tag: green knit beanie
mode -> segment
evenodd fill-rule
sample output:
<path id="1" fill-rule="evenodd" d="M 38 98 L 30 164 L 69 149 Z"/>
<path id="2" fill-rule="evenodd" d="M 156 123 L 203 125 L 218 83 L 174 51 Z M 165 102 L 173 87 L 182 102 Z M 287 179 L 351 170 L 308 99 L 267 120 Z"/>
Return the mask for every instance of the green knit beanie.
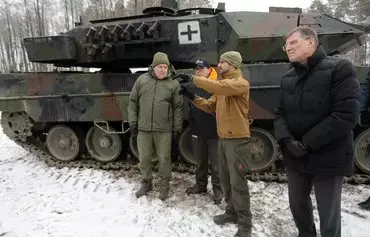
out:
<path id="1" fill-rule="evenodd" d="M 242 57 L 240 53 L 236 51 L 230 51 L 223 53 L 220 57 L 220 59 L 222 59 L 232 65 L 236 68 L 239 69 L 241 67 L 242 61 Z"/>
<path id="2" fill-rule="evenodd" d="M 169 65 L 170 64 L 169 61 L 167 54 L 166 54 L 162 52 L 157 52 L 153 57 L 152 66 L 155 67 L 156 65 L 163 64 Z"/>

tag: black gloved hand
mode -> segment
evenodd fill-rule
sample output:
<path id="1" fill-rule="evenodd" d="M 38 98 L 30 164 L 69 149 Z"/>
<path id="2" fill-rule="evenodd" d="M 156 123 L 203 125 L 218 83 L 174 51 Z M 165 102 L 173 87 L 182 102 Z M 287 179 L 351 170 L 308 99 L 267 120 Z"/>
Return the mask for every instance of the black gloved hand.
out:
<path id="1" fill-rule="evenodd" d="M 309 150 L 307 146 L 303 143 L 299 141 L 295 140 L 289 140 L 291 141 L 287 142 L 285 147 L 286 147 L 292 156 L 297 158 L 300 157 L 301 157 L 307 154 Z"/>
<path id="2" fill-rule="evenodd" d="M 182 86 L 181 85 L 181 90 L 179 92 L 180 95 L 183 95 L 191 100 L 194 100 L 195 96 L 195 94 L 189 91 L 186 87 Z"/>
<path id="3" fill-rule="evenodd" d="M 183 73 L 179 73 L 177 74 L 172 78 L 174 79 L 179 78 L 182 79 L 178 82 L 181 84 L 188 83 L 192 81 L 192 78 L 193 76 L 189 74 Z"/>
<path id="4" fill-rule="evenodd" d="M 134 123 L 130 125 L 131 134 L 134 136 L 136 136 L 138 132 L 137 124 L 135 123 Z"/>

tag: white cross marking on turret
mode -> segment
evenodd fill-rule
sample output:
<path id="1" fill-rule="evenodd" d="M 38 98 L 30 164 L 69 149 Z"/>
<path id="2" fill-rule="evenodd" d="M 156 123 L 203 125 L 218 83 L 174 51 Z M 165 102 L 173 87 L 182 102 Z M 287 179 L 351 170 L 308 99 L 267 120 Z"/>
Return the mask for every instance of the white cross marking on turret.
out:
<path id="1" fill-rule="evenodd" d="M 201 43 L 199 21 L 190 21 L 186 22 L 182 22 L 178 24 L 178 34 L 179 44 L 196 44 Z"/>

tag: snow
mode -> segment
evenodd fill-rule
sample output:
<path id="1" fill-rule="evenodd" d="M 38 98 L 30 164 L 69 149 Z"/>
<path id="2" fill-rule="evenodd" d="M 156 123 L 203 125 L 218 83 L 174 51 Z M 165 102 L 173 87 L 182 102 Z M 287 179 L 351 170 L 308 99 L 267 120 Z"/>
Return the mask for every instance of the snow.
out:
<path id="1" fill-rule="evenodd" d="M 109 171 L 87 168 L 61 168 L 49 167 L 44 163 L 12 142 L 0 131 L 0 204 L 0 236 L 11 237 L 20 237 L 27 236 L 38 237 L 51 236 L 55 237 L 76 236 L 82 237 L 89 236 L 96 237 L 105 236 L 109 237 L 122 236 L 192 236 L 196 237 L 207 236 L 233 236 L 237 230 L 236 226 L 231 224 L 221 227 L 213 224 L 212 216 L 223 212 L 225 204 L 218 206 L 212 202 L 210 184 L 208 194 L 188 196 L 184 194 L 185 189 L 194 183 L 194 176 L 187 174 L 173 173 L 170 198 L 163 202 L 158 199 L 158 188 L 155 184 L 154 190 L 148 197 L 136 198 L 134 194 L 140 184 L 140 174 L 134 170 L 128 171 Z M 253 215 L 253 236 L 259 237 L 270 236 L 296 236 L 297 232 L 289 210 L 287 184 L 259 182 L 249 182 L 251 197 L 251 207 Z M 363 237 L 370 236 L 370 212 L 358 208 L 357 203 L 366 199 L 370 194 L 370 185 L 351 185 L 345 184 L 343 189 L 342 204 L 342 237 Z M 317 230 L 319 227 L 319 221 L 313 194 L 314 213 Z"/>

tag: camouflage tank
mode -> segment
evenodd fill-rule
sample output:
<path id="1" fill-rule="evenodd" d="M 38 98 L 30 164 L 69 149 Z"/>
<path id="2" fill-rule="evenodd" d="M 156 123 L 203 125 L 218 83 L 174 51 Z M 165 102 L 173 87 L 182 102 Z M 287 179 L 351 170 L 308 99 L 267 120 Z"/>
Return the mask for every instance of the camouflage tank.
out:
<path id="1" fill-rule="evenodd" d="M 302 13 L 300 9 L 284 8 L 270 8 L 270 12 L 225 12 L 225 4 L 219 4 L 217 8 L 195 8 L 178 10 L 175 1 L 162 1 L 163 6 L 146 8 L 141 15 L 91 21 L 87 24 L 77 24 L 74 29 L 56 36 L 24 38 L 24 43 L 30 61 L 64 67 L 101 68 L 98 72 L 77 72 L 65 71 L 0 74 L 0 111 L 2 111 L 2 126 L 5 134 L 18 144 L 56 165 L 95 166 L 111 169 L 132 168 L 138 160 L 136 138 L 131 135 L 127 120 L 128 97 L 135 81 L 142 71 L 132 73 L 132 68 L 148 67 L 154 54 L 159 50 L 167 53 L 176 71 L 191 72 L 195 61 L 200 57 L 206 58 L 211 64 L 216 65 L 221 54 L 230 50 L 237 50 L 242 54 L 244 65 L 242 69 L 251 86 L 251 102 L 250 107 L 252 160 L 250 160 L 250 172 L 247 177 L 253 180 L 286 181 L 286 176 L 278 147 L 274 138 L 273 129 L 274 110 L 279 93 L 280 76 L 290 68 L 285 52 L 282 49 L 285 34 L 296 26 L 307 25 L 316 29 L 321 43 L 329 55 L 344 53 L 362 44 L 369 26 L 349 24 L 326 15 L 317 15 Z M 191 147 L 191 136 L 187 120 L 188 108 L 184 102 L 184 129 L 177 143 L 173 148 L 173 170 L 193 172 L 195 162 Z M 347 179 L 359 183 L 370 182 L 370 161 L 366 153 L 361 153 L 360 158 L 356 155 L 356 163 L 360 168 L 356 175 Z M 364 77 L 366 67 L 357 67 L 360 79 Z M 365 126 L 357 126 L 356 134 L 367 131 Z"/>

